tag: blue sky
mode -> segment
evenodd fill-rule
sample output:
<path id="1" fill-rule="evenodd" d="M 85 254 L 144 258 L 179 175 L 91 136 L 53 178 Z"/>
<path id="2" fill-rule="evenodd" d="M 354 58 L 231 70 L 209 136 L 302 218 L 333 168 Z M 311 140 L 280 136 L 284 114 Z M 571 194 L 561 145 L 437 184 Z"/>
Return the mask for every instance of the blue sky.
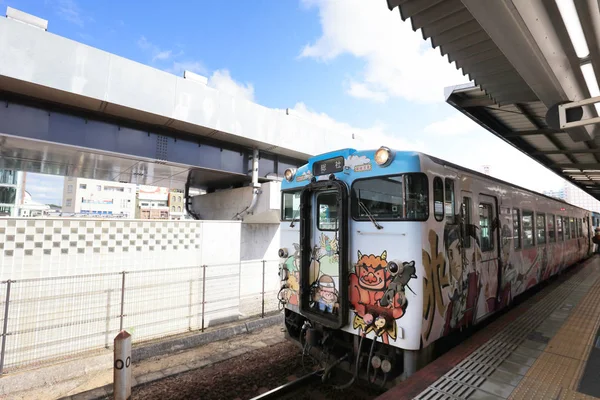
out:
<path id="1" fill-rule="evenodd" d="M 7 5 L 49 20 L 49 32 L 179 75 L 185 68 L 209 77 L 211 86 L 245 97 L 271 108 L 294 108 L 305 117 L 333 126 L 351 127 L 365 134 L 384 135 L 397 146 L 420 150 L 480 171 L 483 164 L 490 165 L 492 175 L 537 190 L 558 187 L 564 181 L 482 129 L 444 103 L 443 87 L 468 81 L 460 72 L 400 19 L 397 11 L 389 12 L 385 0 L 285 0 L 221 1 L 121 2 L 109 0 L 100 2 L 67 0 L 0 0 L 2 7 Z M 30 176 L 27 186 L 35 201 L 61 203 L 62 179 Z M 48 186 L 56 188 L 56 194 L 48 193 Z M 374 141 L 373 148 L 385 144 Z"/>

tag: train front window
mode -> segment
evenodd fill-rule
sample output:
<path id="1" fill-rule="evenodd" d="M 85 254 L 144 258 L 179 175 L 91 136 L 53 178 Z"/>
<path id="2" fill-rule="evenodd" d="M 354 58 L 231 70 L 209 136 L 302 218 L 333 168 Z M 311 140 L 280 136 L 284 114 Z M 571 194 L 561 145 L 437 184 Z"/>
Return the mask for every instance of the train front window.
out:
<path id="1" fill-rule="evenodd" d="M 290 221 L 299 217 L 300 198 L 301 190 L 291 192 L 286 192 L 282 193 L 281 219 L 283 221 Z"/>
<path id="2" fill-rule="evenodd" d="M 425 174 L 410 174 L 362 179 L 355 182 L 352 187 L 352 216 L 359 220 L 369 220 L 370 216 L 378 220 L 426 220 L 428 216 L 428 201 L 427 178 Z"/>

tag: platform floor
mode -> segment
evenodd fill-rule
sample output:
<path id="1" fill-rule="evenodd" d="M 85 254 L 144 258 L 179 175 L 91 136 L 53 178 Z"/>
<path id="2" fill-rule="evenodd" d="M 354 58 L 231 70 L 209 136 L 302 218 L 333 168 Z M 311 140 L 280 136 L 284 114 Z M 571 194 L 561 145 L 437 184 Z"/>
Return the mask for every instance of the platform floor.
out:
<path id="1" fill-rule="evenodd" d="M 429 400 L 438 399 L 500 400 L 505 399 L 591 399 L 600 398 L 600 287 L 600 257 L 596 256 L 564 273 L 558 279 L 481 330 L 418 372 L 410 378 L 378 398 L 383 400 L 416 398 Z"/>

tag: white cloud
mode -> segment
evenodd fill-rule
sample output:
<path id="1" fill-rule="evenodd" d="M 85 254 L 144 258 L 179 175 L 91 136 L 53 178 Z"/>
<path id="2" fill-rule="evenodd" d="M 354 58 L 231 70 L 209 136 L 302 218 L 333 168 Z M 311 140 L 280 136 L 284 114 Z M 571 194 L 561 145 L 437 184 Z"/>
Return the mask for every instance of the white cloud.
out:
<path id="1" fill-rule="evenodd" d="M 348 90 L 347 91 L 348 94 L 354 97 L 359 98 L 371 100 L 375 102 L 382 103 L 386 101 L 388 97 L 384 92 L 377 92 L 372 90 L 365 84 L 352 81 Z"/>
<path id="2" fill-rule="evenodd" d="M 172 53 L 172 51 L 170 50 L 163 50 L 165 51 L 160 51 L 154 55 L 152 61 L 159 60 L 167 60 L 171 57 Z"/>
<path id="3" fill-rule="evenodd" d="M 436 121 L 429 124 L 424 128 L 424 132 L 427 133 L 443 136 L 450 136 L 463 135 L 481 128 L 474 122 L 466 116 L 458 112 L 440 121 Z"/>
<path id="4" fill-rule="evenodd" d="M 80 27 L 84 27 L 84 20 L 80 9 L 77 3 L 73 0 L 59 0 L 56 6 L 58 15 L 63 19 L 76 25 Z"/>
<path id="5" fill-rule="evenodd" d="M 425 151 L 425 144 L 421 141 L 415 141 L 407 140 L 401 137 L 398 132 L 391 131 L 385 124 L 378 122 L 372 126 L 367 128 L 360 128 L 352 126 L 347 123 L 338 121 L 326 114 L 317 112 L 308 108 L 304 103 L 300 102 L 295 105 L 291 110 L 291 114 L 298 117 L 306 120 L 313 124 L 324 128 L 328 131 L 345 134 L 350 138 L 355 138 L 349 143 L 348 147 L 352 147 L 358 150 L 379 148 L 381 146 L 386 146 L 399 150 Z"/>
<path id="6" fill-rule="evenodd" d="M 240 97 L 254 102 L 254 86 L 250 83 L 243 84 L 236 81 L 232 78 L 228 70 L 224 69 L 223 70 L 215 70 L 208 80 L 208 86 L 212 87 L 218 90 L 229 94 L 235 97 Z"/>
<path id="7" fill-rule="evenodd" d="M 327 0 L 301 0 L 306 7 L 318 7 L 322 29 L 322 36 L 302 49 L 301 56 L 314 58 L 323 61 L 329 61 L 343 54 L 349 54 L 365 61 L 365 67 L 359 78 L 363 88 L 348 91 L 352 95 L 381 102 L 382 96 L 395 97 L 419 103 L 443 102 L 443 87 L 469 81 L 444 57 L 440 57 L 439 51 L 431 48 L 429 41 L 425 42 L 419 32 L 413 32 L 409 22 L 402 22 L 397 11 L 390 12 L 383 1 L 377 2 L 358 0 L 333 1 Z M 366 92 L 372 95 L 365 96 Z"/>

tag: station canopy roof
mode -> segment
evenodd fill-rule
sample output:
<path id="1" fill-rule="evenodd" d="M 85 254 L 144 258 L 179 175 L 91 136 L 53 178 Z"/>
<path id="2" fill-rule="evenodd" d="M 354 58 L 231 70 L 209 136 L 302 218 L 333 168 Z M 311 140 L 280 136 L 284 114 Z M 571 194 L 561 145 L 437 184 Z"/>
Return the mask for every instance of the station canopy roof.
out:
<path id="1" fill-rule="evenodd" d="M 424 39 L 430 39 L 432 46 L 471 79 L 472 83 L 445 88 L 447 102 L 485 128 L 593 196 L 600 201 L 600 124 L 590 124 L 560 130 L 556 109 L 558 104 L 581 101 L 600 95 L 597 78 L 600 74 L 600 13 L 598 0 L 387 0 L 390 10 L 398 9 L 402 20 L 409 20 L 413 29 L 422 33 Z M 599 116 L 600 104 L 582 106 L 581 121 Z"/>

